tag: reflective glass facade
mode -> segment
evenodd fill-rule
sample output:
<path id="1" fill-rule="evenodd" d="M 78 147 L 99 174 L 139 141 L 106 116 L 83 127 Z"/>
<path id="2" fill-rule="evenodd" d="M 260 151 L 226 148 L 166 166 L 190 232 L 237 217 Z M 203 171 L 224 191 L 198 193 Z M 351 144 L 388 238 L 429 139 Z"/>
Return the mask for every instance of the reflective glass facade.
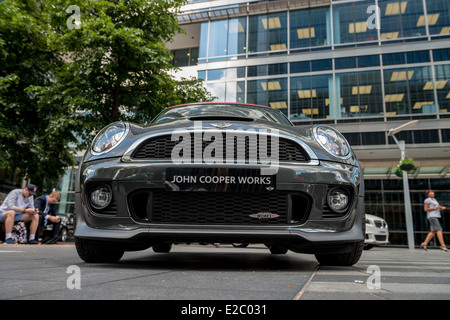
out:
<path id="1" fill-rule="evenodd" d="M 400 153 L 393 139 L 386 134 L 388 130 L 411 120 L 420 120 L 415 128 L 398 133 L 395 137 L 406 142 L 408 156 L 414 157 L 420 168 L 410 175 L 410 183 L 416 244 L 420 244 L 429 228 L 423 209 L 424 191 L 430 188 L 436 189 L 438 201 L 448 206 L 450 185 L 450 2 L 439 0 L 365 0 L 361 1 L 341 0 L 320 1 L 291 0 L 251 1 L 234 1 L 232 5 L 224 5 L 226 1 L 201 2 L 195 1 L 187 13 L 180 18 L 180 23 L 197 24 L 200 31 L 198 75 L 219 101 L 256 103 L 280 109 L 295 125 L 328 124 L 340 129 L 359 157 L 365 173 L 367 212 L 385 218 L 390 225 L 392 245 L 407 245 L 403 200 L 403 184 L 392 172 L 399 161 Z M 443 218 L 445 236 L 450 243 L 450 220 Z"/>
<path id="2" fill-rule="evenodd" d="M 449 95 L 448 71 L 450 64 L 448 49 L 425 49 L 430 41 L 436 41 L 436 47 L 449 45 L 450 38 L 449 3 L 436 0 L 374 0 L 368 1 L 334 1 L 328 6 L 316 7 L 202 22 L 199 61 L 199 76 L 207 81 L 207 86 L 218 99 L 236 102 L 258 103 L 279 108 L 293 121 L 374 117 L 386 118 L 404 115 L 433 115 L 437 117 L 442 113 L 448 113 Z M 203 76 L 202 63 L 225 62 L 254 59 L 262 64 L 243 67 L 241 72 L 237 73 L 232 70 L 219 70 L 224 76 Z M 271 60 L 278 55 L 278 61 L 286 63 L 264 63 L 265 58 Z M 375 20 L 376 6 L 380 12 L 379 29 Z M 374 55 L 370 48 L 376 48 L 379 53 Z"/>

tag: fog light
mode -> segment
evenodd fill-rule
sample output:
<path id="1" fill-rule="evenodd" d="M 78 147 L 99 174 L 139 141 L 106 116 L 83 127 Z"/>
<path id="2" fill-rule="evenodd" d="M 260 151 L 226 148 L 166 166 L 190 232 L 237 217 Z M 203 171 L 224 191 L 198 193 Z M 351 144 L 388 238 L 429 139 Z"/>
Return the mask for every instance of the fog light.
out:
<path id="1" fill-rule="evenodd" d="M 328 192 L 327 201 L 330 208 L 334 211 L 339 213 L 343 212 L 348 209 L 349 201 L 349 195 L 347 191 L 343 189 L 339 188 L 333 188 Z"/>
<path id="2" fill-rule="evenodd" d="M 91 202 L 92 206 L 96 209 L 103 209 L 107 207 L 110 203 L 112 199 L 112 192 L 110 187 L 106 185 L 102 185 L 95 188 L 91 193 Z"/>

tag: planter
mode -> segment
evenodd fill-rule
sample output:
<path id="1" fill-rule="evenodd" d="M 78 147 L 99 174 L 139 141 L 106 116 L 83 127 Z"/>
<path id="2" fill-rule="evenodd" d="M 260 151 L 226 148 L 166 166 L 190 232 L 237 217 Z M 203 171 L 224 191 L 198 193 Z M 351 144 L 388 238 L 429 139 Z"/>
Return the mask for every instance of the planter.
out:
<path id="1" fill-rule="evenodd" d="M 410 158 L 407 158 L 401 161 L 400 161 L 397 168 L 401 169 L 400 170 L 409 172 L 414 170 L 418 167 L 417 166 L 414 160 L 415 159 Z"/>
<path id="2" fill-rule="evenodd" d="M 409 164 L 402 164 L 399 166 L 401 170 L 406 171 L 411 171 L 416 169 L 416 166 L 413 164 L 407 163 Z"/>
<path id="3" fill-rule="evenodd" d="M 403 174 L 401 170 L 397 170 L 394 172 L 397 177 L 402 178 L 403 176 Z"/>

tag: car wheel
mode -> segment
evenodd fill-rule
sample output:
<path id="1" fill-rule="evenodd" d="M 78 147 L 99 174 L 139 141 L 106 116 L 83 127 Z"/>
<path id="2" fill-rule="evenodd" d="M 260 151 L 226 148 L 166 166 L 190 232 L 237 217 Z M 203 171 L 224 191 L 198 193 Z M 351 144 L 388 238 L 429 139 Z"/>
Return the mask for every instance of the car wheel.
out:
<path id="1" fill-rule="evenodd" d="M 336 266 L 352 266 L 358 262 L 362 254 L 364 246 L 364 241 L 360 241 L 352 244 L 352 248 L 351 252 L 344 253 L 326 254 L 316 254 L 315 256 L 318 261 L 321 265 Z"/>
<path id="2" fill-rule="evenodd" d="M 249 244 L 247 243 L 232 243 L 232 246 L 238 248 L 245 248 L 249 246 Z"/>
<path id="3" fill-rule="evenodd" d="M 351 251 L 346 253 L 326 254 L 316 254 L 315 256 L 319 263 L 323 265 L 336 266 L 351 266 L 357 263 L 361 256 L 364 249 L 365 241 L 363 240 L 352 244 Z M 366 225 L 363 219 L 362 226 L 362 234 L 366 234 Z"/>
<path id="4" fill-rule="evenodd" d="M 155 253 L 169 253 L 172 247 L 172 244 L 161 243 L 159 244 L 153 245 L 152 248 Z"/>
<path id="5" fill-rule="evenodd" d="M 288 251 L 288 249 L 284 247 L 280 246 L 273 245 L 275 246 L 270 246 L 269 248 L 271 253 L 274 254 L 286 254 Z"/>
<path id="6" fill-rule="evenodd" d="M 60 241 L 65 242 L 67 241 L 68 237 L 68 230 L 66 228 L 62 228 L 60 234 Z"/>
<path id="7" fill-rule="evenodd" d="M 78 238 L 76 236 L 75 240 L 75 244 L 78 254 L 83 261 L 90 263 L 109 263 L 118 262 L 122 257 L 124 253 L 124 250 L 112 249 L 106 249 L 102 246 L 93 243 L 87 240 Z"/>

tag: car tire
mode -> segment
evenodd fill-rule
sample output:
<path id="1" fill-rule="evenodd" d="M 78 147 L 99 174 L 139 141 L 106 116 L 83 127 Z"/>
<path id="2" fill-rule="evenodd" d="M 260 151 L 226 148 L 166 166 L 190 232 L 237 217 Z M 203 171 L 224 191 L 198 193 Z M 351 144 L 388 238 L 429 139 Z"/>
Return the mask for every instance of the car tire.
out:
<path id="1" fill-rule="evenodd" d="M 93 243 L 88 240 L 82 239 L 75 237 L 75 243 L 76 249 L 80 258 L 84 261 L 88 263 L 111 263 L 118 262 L 122 257 L 125 251 L 123 250 L 117 250 L 106 249 L 102 246 Z"/>
<path id="2" fill-rule="evenodd" d="M 346 253 L 324 254 L 316 254 L 315 256 L 318 261 L 321 265 L 334 266 L 352 266 L 358 262 L 362 254 L 364 246 L 364 241 L 360 241 L 352 244 L 352 250 Z"/>
<path id="3" fill-rule="evenodd" d="M 288 251 L 288 249 L 282 246 L 281 246 L 273 245 L 275 246 L 270 246 L 269 249 L 272 255 L 273 254 L 286 254 Z"/>
<path id="4" fill-rule="evenodd" d="M 66 242 L 68 238 L 68 230 L 64 227 L 62 228 L 61 229 L 60 234 L 59 238 L 60 236 L 60 241 L 62 242 Z"/>
<path id="5" fill-rule="evenodd" d="M 160 243 L 161 244 L 156 244 L 152 246 L 153 251 L 156 253 L 169 253 L 172 247 L 172 244 Z"/>
<path id="6" fill-rule="evenodd" d="M 236 248 L 245 248 L 249 246 L 249 243 L 232 243 L 232 246 Z"/>
<path id="7" fill-rule="evenodd" d="M 351 251 L 346 253 L 324 254 L 316 254 L 315 256 L 318 261 L 321 265 L 334 266 L 352 266 L 358 262 L 362 254 L 364 249 L 365 241 L 363 240 L 353 243 L 351 246 Z M 366 225 L 363 219 L 362 226 L 362 232 L 365 236 L 366 229 Z"/>

